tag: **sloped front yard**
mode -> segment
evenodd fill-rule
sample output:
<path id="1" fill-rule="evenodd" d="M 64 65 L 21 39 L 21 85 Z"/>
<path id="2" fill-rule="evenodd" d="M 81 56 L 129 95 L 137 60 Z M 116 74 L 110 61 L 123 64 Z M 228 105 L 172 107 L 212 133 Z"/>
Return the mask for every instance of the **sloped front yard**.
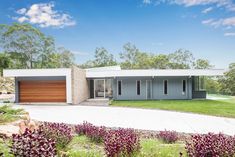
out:
<path id="1" fill-rule="evenodd" d="M 188 112 L 215 116 L 228 117 L 235 118 L 235 98 L 229 97 L 231 98 L 226 99 L 214 100 L 165 100 L 135 101 L 113 101 L 111 105 L 111 106 L 128 107 L 142 108 L 155 109 L 170 110 L 175 111 Z"/>
<path id="2" fill-rule="evenodd" d="M 35 130 L 26 129 L 24 133 L 20 134 L 16 134 L 9 138 L 0 137 L 0 156 L 49 156 L 78 157 L 157 157 L 155 156 L 164 157 L 178 157 L 213 156 L 235 156 L 235 137 L 222 134 L 212 134 L 214 133 L 189 135 L 190 134 L 179 134 L 173 131 L 148 132 L 130 129 L 116 128 L 107 128 L 103 126 L 95 126 L 89 123 L 85 122 L 81 124 L 73 126 L 61 123 L 53 123 L 43 122 L 39 124 L 39 128 Z"/>
<path id="3" fill-rule="evenodd" d="M 70 125 L 63 123 L 41 122 L 36 122 L 35 120 L 34 127 L 31 125 L 24 125 L 24 127 L 19 127 L 20 130 L 9 136 L 3 133 L 0 133 L 0 156 L 6 156 L 10 157 L 17 156 L 44 156 L 83 157 L 153 157 L 157 156 L 162 157 L 168 157 L 177 156 L 181 157 L 208 156 L 235 156 L 235 136 L 230 136 L 223 134 L 215 134 L 211 133 L 205 134 L 184 134 L 173 131 L 153 131 L 139 130 L 124 128 L 113 128 L 102 126 L 96 126 L 90 123 L 86 122 L 78 124 Z M 19 113 L 24 113 L 24 110 L 14 109 L 8 106 L 5 106 L 1 108 L 3 113 L 10 113 L 13 115 L 19 115 Z M 24 124 L 28 121 L 33 124 L 29 117 L 27 120 L 23 120 Z"/>

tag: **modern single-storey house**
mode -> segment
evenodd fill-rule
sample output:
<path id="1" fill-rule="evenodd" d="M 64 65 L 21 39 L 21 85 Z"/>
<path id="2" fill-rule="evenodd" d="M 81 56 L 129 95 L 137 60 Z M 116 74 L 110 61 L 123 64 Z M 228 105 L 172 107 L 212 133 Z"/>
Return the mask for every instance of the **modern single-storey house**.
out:
<path id="1" fill-rule="evenodd" d="M 204 85 L 203 76 L 222 76 L 225 71 L 222 69 L 170 69 L 158 70 L 154 69 L 146 70 L 122 70 L 119 66 L 103 67 L 99 68 L 83 69 L 73 66 L 72 68 L 48 69 L 20 69 L 4 70 L 3 75 L 6 77 L 15 77 L 15 102 L 22 103 L 61 102 L 71 104 L 78 104 L 88 99 L 103 99 L 126 100 L 147 100 L 170 99 L 183 99 L 206 98 L 206 92 L 204 89 Z"/>

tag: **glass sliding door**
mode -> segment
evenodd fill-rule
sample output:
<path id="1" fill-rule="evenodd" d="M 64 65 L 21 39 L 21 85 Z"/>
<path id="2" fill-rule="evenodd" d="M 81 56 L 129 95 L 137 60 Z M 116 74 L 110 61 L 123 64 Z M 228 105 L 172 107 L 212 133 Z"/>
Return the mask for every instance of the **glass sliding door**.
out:
<path id="1" fill-rule="evenodd" d="M 113 93 L 112 86 L 112 80 L 110 79 L 106 79 L 105 82 L 105 98 L 112 98 Z"/>
<path id="2" fill-rule="evenodd" d="M 95 88 L 94 93 L 94 98 L 104 98 L 105 96 L 105 80 L 103 79 L 95 79 L 94 82 L 94 90 Z"/>

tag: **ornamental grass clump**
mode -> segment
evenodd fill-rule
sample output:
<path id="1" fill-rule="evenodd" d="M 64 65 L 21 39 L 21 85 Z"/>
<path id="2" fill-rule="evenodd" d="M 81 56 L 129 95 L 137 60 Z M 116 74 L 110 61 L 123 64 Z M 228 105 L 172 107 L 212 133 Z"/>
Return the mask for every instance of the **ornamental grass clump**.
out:
<path id="1" fill-rule="evenodd" d="M 62 149 L 66 147 L 68 143 L 72 140 L 73 136 L 72 135 L 72 128 L 67 125 L 63 123 L 56 123 L 44 122 L 39 126 L 39 130 L 43 132 L 45 136 L 46 137 L 52 139 L 56 142 L 56 145 L 58 149 Z"/>
<path id="2" fill-rule="evenodd" d="M 186 149 L 189 157 L 231 157 L 235 156 L 235 137 L 225 135 L 221 133 L 219 134 L 207 133 L 209 134 L 205 134 L 201 135 L 200 134 L 196 135 L 192 135 L 190 140 L 186 142 Z"/>
<path id="3" fill-rule="evenodd" d="M 175 143 L 178 139 L 178 135 L 176 131 L 170 131 L 164 130 L 166 131 L 160 131 L 157 135 L 157 137 L 163 141 L 163 142 L 168 143 Z"/>
<path id="4" fill-rule="evenodd" d="M 12 139 L 11 153 L 15 156 L 24 157 L 41 157 L 43 156 L 48 157 L 52 157 L 56 156 L 56 148 L 55 141 L 51 139 L 46 137 L 42 132 L 38 130 L 32 131 L 28 129 L 27 128 L 23 134 L 13 134 Z"/>
<path id="5" fill-rule="evenodd" d="M 140 141 L 139 136 L 134 130 L 130 129 L 118 129 L 116 130 L 110 130 L 107 132 L 104 140 L 105 152 L 107 156 L 108 157 L 113 157 L 126 156 L 130 156 L 134 155 L 139 152 L 140 148 Z"/>
<path id="6" fill-rule="evenodd" d="M 84 123 L 80 125 L 76 125 L 75 128 L 77 134 L 81 135 L 85 135 L 92 141 L 97 142 L 95 143 L 100 143 L 104 141 L 104 137 L 105 137 L 107 131 L 106 127 L 102 126 L 99 127 L 87 122 L 84 122 Z"/>

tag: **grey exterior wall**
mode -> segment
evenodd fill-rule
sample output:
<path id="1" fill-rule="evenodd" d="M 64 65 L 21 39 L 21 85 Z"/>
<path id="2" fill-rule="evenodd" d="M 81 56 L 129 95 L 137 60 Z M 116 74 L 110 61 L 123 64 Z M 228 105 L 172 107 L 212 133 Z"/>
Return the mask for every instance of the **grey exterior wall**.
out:
<path id="1" fill-rule="evenodd" d="M 113 96 L 114 100 L 145 100 L 147 99 L 146 94 L 147 94 L 146 89 L 146 80 L 152 80 L 152 99 L 192 99 L 192 81 L 191 77 L 153 77 L 155 78 L 149 77 L 123 77 L 121 78 L 117 78 L 113 79 Z M 117 83 L 118 79 L 122 81 L 122 94 L 120 95 L 117 94 Z M 166 96 L 163 92 L 163 83 L 164 79 L 168 81 L 168 93 Z M 136 86 L 136 82 L 137 80 L 141 80 L 141 90 L 140 95 L 137 95 Z M 182 80 L 186 80 L 186 91 L 184 95 L 183 93 Z"/>
<path id="2" fill-rule="evenodd" d="M 18 82 L 21 81 L 26 81 L 24 80 L 28 81 L 26 80 L 30 81 L 49 80 L 66 80 L 66 77 L 64 76 L 53 76 L 51 77 L 16 77 L 15 80 L 15 102 L 18 103 L 19 101 L 19 91 L 20 93 L 19 89 L 19 85 Z"/>

